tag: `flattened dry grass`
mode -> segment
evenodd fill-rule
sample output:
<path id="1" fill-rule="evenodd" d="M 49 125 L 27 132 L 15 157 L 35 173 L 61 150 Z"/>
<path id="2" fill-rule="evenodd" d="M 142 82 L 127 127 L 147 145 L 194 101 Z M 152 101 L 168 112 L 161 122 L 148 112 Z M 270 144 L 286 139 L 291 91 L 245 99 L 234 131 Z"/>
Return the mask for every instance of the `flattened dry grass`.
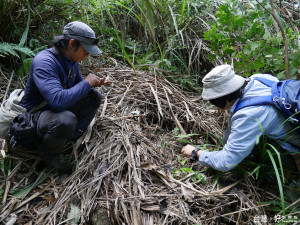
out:
<path id="1" fill-rule="evenodd" d="M 75 170 L 72 175 L 61 181 L 55 173 L 47 168 L 39 169 L 40 160 L 34 153 L 9 151 L 5 163 L 9 166 L 1 171 L 9 176 L 1 178 L 2 202 L 0 206 L 1 222 L 15 221 L 19 224 L 77 224 L 96 224 L 94 220 L 101 218 L 103 224 L 217 224 L 228 223 L 249 224 L 255 216 L 265 215 L 265 205 L 259 205 L 258 202 L 278 200 L 278 197 L 264 190 L 259 189 L 248 177 L 242 180 L 229 173 L 224 175 L 226 181 L 217 180 L 215 175 L 208 172 L 203 173 L 206 183 L 193 179 L 191 173 L 175 177 L 172 170 L 190 166 L 195 172 L 204 169 L 197 163 L 188 162 L 183 166 L 177 159 L 183 144 L 177 141 L 171 131 L 178 126 L 180 134 L 199 133 L 194 143 L 204 144 L 208 141 L 213 144 L 219 144 L 216 135 L 220 137 L 229 118 L 212 109 L 198 96 L 186 93 L 163 77 L 159 71 L 148 72 L 142 71 L 135 71 L 115 61 L 111 64 L 104 64 L 94 58 L 90 64 L 82 67 L 83 75 L 92 72 L 101 76 L 107 76 L 112 81 L 111 85 L 100 88 L 104 98 L 95 120 L 80 141 L 65 153 L 74 163 Z M 75 215 L 70 213 L 71 206 L 79 210 Z"/>

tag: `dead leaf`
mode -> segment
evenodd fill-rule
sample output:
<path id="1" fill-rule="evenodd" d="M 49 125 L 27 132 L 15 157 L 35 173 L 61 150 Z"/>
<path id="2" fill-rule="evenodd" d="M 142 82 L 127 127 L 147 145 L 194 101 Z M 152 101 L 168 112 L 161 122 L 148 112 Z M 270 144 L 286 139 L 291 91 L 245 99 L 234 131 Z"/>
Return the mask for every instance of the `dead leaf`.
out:
<path id="1" fill-rule="evenodd" d="M 141 162 L 141 168 L 145 170 L 153 170 L 159 168 L 159 166 L 151 164 L 147 162 L 143 162 L 142 164 Z"/>

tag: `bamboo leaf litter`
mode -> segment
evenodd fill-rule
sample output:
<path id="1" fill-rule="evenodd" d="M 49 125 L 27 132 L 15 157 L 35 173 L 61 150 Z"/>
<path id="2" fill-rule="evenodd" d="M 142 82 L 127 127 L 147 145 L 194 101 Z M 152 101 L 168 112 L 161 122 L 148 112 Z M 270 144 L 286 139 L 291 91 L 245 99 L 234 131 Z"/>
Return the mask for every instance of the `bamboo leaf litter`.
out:
<path id="1" fill-rule="evenodd" d="M 182 144 L 177 141 L 171 131 L 178 127 L 182 135 L 194 133 L 198 134 L 197 139 L 197 144 L 206 144 L 208 135 L 212 144 L 219 144 L 216 136 L 221 136 L 225 119 L 223 114 L 211 109 L 199 97 L 185 92 L 176 85 L 171 83 L 158 72 L 134 71 L 120 63 L 114 61 L 114 65 L 104 64 L 93 58 L 91 66 L 82 65 L 82 73 L 94 72 L 100 76 L 108 76 L 112 82 L 110 86 L 99 88 L 104 95 L 104 101 L 95 119 L 86 135 L 82 137 L 81 142 L 73 147 L 71 155 L 75 154 L 76 169 L 71 176 L 62 181 L 53 173 L 40 183 L 41 172 L 35 166 L 38 159 L 34 158 L 28 158 L 9 152 L 9 156 L 13 161 L 12 165 L 19 170 L 10 176 L 10 189 L 32 187 L 24 198 L 17 198 L 9 194 L 6 203 L 0 206 L 1 222 L 8 221 L 13 215 L 17 215 L 19 222 L 39 224 L 63 224 L 74 219 L 78 220 L 80 224 L 89 224 L 93 216 L 102 208 L 112 224 L 208 224 L 230 221 L 246 225 L 255 216 L 263 215 L 263 210 L 257 210 L 263 207 L 258 202 L 275 200 L 279 199 L 270 193 L 255 187 L 248 178 L 244 180 L 234 180 L 232 175 L 228 173 L 228 184 L 222 186 L 218 183 L 212 191 L 214 180 L 213 176 L 206 176 L 206 183 L 192 181 L 192 175 L 180 180 L 173 176 L 172 171 L 183 166 L 177 160 Z M 203 169 L 198 163 L 185 165 L 199 171 Z M 24 167 L 26 172 L 24 176 L 18 176 L 19 171 Z M 72 205 L 76 207 L 76 215 L 72 216 Z M 163 140 L 168 144 L 161 147 Z"/>

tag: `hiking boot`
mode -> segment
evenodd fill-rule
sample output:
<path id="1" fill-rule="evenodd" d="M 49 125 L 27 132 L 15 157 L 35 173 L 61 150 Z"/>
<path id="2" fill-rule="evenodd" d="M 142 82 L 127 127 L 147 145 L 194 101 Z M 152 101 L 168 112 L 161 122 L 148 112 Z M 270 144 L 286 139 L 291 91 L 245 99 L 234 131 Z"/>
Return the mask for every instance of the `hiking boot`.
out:
<path id="1" fill-rule="evenodd" d="M 59 175 L 65 174 L 70 175 L 72 172 L 72 166 L 71 164 L 64 161 L 60 159 L 54 159 L 56 160 L 48 161 L 47 163 L 50 168 L 54 168 L 57 169 Z"/>

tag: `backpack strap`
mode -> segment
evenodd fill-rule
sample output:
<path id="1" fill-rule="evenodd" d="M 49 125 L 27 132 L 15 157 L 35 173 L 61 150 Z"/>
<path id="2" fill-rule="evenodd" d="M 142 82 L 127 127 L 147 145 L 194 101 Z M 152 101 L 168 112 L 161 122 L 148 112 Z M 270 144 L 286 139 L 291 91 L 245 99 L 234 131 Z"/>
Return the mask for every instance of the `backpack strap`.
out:
<path id="1" fill-rule="evenodd" d="M 272 88 L 272 95 L 266 96 L 261 96 L 253 97 L 247 100 L 241 101 L 237 104 L 235 109 L 233 112 L 233 114 L 237 111 L 241 109 L 249 106 L 262 105 L 274 105 L 274 102 L 272 97 L 273 95 L 273 89 L 277 91 L 277 87 L 273 86 L 277 84 L 277 82 L 269 80 L 269 79 L 258 77 L 253 77 L 253 79 L 258 81 L 267 86 Z"/>
<path id="2" fill-rule="evenodd" d="M 258 77 L 253 77 L 253 79 L 258 81 L 269 87 L 272 87 L 273 84 L 278 82 L 274 81 L 264 78 Z"/>
<path id="3" fill-rule="evenodd" d="M 284 117 L 289 117 L 289 121 L 293 123 L 299 123 L 298 119 L 294 118 L 293 114 L 290 110 L 292 106 L 289 102 L 286 101 L 286 97 L 287 97 L 284 90 L 285 86 L 292 80 L 286 80 L 277 82 L 273 81 L 263 78 L 258 77 L 254 77 L 255 80 L 257 80 L 262 83 L 269 87 L 271 87 L 271 92 L 272 94 L 268 96 L 261 96 L 253 97 L 247 100 L 241 101 L 237 104 L 235 110 L 234 108 L 233 114 L 237 112 L 237 111 L 241 109 L 249 106 L 262 105 L 272 105 L 274 106 L 286 116 Z"/>
<path id="4" fill-rule="evenodd" d="M 267 96 L 263 96 L 253 97 L 247 100 L 242 101 L 237 104 L 233 112 L 233 114 L 237 111 L 241 109 L 249 106 L 262 105 L 274 105 L 274 103 L 271 95 Z"/>
<path id="5" fill-rule="evenodd" d="M 34 113 L 41 109 L 43 107 L 47 105 L 47 104 L 46 100 L 43 100 L 40 104 L 30 110 L 29 113 Z"/>

